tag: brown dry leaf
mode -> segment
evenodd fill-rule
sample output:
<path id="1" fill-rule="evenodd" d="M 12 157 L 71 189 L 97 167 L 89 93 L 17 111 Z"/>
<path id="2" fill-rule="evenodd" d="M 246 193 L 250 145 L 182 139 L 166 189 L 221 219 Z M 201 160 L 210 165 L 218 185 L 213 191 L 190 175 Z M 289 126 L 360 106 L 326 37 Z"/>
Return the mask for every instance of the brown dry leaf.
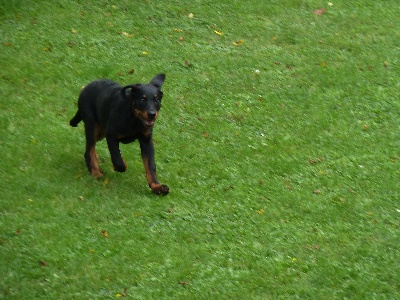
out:
<path id="1" fill-rule="evenodd" d="M 326 12 L 326 9 L 325 8 L 321 8 L 316 10 L 315 9 L 314 14 L 321 16 Z"/>
<path id="2" fill-rule="evenodd" d="M 104 237 L 108 238 L 109 236 L 108 232 L 106 230 L 102 230 L 101 232 Z"/>
<path id="3" fill-rule="evenodd" d="M 43 261 L 39 261 L 40 266 L 44 267 L 48 265 L 47 264 L 46 262 L 42 260 Z"/>
<path id="4" fill-rule="evenodd" d="M 236 46 L 242 45 L 244 42 L 245 41 L 241 39 L 232 43 Z"/>

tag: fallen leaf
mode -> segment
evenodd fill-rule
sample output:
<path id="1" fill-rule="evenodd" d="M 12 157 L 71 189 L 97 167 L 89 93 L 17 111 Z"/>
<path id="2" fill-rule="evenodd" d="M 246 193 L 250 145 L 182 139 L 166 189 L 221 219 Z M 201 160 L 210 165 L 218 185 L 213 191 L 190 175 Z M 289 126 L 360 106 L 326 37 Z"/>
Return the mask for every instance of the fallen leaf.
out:
<path id="1" fill-rule="evenodd" d="M 188 16 L 189 18 L 193 18 L 194 16 L 194 14 L 193 13 L 189 13 Z"/>
<path id="2" fill-rule="evenodd" d="M 185 60 L 183 64 L 186 68 L 190 68 L 194 67 L 193 64 L 186 60 Z"/>
<path id="3" fill-rule="evenodd" d="M 260 216 L 261 215 L 264 213 L 264 209 L 259 209 L 261 210 L 257 210 L 257 212 Z"/>
<path id="4" fill-rule="evenodd" d="M 108 238 L 109 236 L 108 232 L 106 230 L 102 230 L 101 232 L 104 237 Z"/>
<path id="5" fill-rule="evenodd" d="M 10 47 L 11 45 L 11 43 L 7 42 L 3 42 L 3 46 Z"/>
<path id="6" fill-rule="evenodd" d="M 130 38 L 134 35 L 126 32 L 121 32 L 120 34 L 125 37 Z"/>
<path id="7" fill-rule="evenodd" d="M 72 28 L 71 31 L 72 35 L 73 34 L 79 33 L 78 32 L 76 29 Z"/>
<path id="8" fill-rule="evenodd" d="M 180 42 L 183 42 L 185 39 L 182 35 L 179 39 Z"/>
<path id="9" fill-rule="evenodd" d="M 180 281 L 179 284 L 183 285 L 186 286 L 184 285 L 189 285 L 189 283 L 185 281 Z"/>
<path id="10" fill-rule="evenodd" d="M 322 9 L 318 9 L 314 11 L 314 14 L 321 16 L 326 12 L 326 9 L 324 8 L 320 8 Z"/>
<path id="11" fill-rule="evenodd" d="M 241 45 L 245 42 L 241 39 L 232 43 L 236 46 L 237 46 Z"/>
<path id="12" fill-rule="evenodd" d="M 129 70 L 128 73 L 129 74 L 131 75 L 134 74 L 134 69 L 133 68 Z"/>
<path id="13" fill-rule="evenodd" d="M 224 35 L 223 34 L 223 33 L 217 30 L 214 30 L 214 34 L 215 33 L 220 36 Z"/>
<path id="14" fill-rule="evenodd" d="M 47 264 L 46 262 L 42 260 L 43 261 L 39 261 L 40 266 L 44 267 L 48 265 Z"/>

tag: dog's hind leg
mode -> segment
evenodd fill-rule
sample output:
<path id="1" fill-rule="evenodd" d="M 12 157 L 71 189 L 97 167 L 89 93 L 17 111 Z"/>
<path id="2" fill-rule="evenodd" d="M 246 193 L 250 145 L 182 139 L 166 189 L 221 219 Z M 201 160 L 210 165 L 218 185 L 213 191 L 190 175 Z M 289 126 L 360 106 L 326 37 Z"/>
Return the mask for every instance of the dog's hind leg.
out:
<path id="1" fill-rule="evenodd" d="M 91 121 L 86 121 L 85 124 L 86 146 L 86 150 L 84 156 L 87 167 L 92 176 L 96 178 L 102 177 L 103 173 L 99 167 L 99 163 L 97 154 L 95 149 L 96 141 L 100 139 L 99 127 L 97 126 L 95 122 Z"/>

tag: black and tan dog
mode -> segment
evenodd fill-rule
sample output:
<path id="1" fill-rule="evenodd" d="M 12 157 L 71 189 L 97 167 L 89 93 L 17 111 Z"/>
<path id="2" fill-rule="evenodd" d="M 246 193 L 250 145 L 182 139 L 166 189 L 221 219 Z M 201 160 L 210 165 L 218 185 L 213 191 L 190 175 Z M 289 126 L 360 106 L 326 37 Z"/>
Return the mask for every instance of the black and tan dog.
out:
<path id="1" fill-rule="evenodd" d="M 115 82 L 105 79 L 92 82 L 83 89 L 79 97 L 77 114 L 70 120 L 70 125 L 76 127 L 82 119 L 85 125 L 86 149 L 84 156 L 88 170 L 94 178 L 100 178 L 103 174 L 98 165 L 98 157 L 95 150 L 96 141 L 106 138 L 115 172 L 126 172 L 127 165 L 120 152 L 119 143 L 128 144 L 138 139 L 140 144 L 142 158 L 146 172 L 148 183 L 153 192 L 157 194 L 168 194 L 169 190 L 168 186 L 160 184 L 157 179 L 152 136 L 153 126 L 158 116 L 163 95 L 161 88 L 165 80 L 165 74 L 159 74 L 153 78 L 149 84 L 133 84 L 122 87 Z"/>

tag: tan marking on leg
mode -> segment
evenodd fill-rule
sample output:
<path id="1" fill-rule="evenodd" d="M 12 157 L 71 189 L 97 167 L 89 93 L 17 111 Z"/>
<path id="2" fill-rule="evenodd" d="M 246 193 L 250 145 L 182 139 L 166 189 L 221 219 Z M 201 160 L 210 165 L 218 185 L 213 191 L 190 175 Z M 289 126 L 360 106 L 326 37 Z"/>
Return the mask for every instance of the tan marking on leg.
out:
<path id="1" fill-rule="evenodd" d="M 143 163 L 145 168 L 146 176 L 148 183 L 149 187 L 153 187 L 151 186 L 153 181 L 152 178 L 152 177 L 149 167 L 148 160 L 147 158 L 143 158 Z"/>
<path id="2" fill-rule="evenodd" d="M 102 177 L 103 175 L 103 174 L 99 167 L 98 162 L 98 156 L 95 150 L 95 146 L 93 146 L 90 151 L 91 167 L 92 167 L 91 171 L 91 175 L 96 178 Z"/>

